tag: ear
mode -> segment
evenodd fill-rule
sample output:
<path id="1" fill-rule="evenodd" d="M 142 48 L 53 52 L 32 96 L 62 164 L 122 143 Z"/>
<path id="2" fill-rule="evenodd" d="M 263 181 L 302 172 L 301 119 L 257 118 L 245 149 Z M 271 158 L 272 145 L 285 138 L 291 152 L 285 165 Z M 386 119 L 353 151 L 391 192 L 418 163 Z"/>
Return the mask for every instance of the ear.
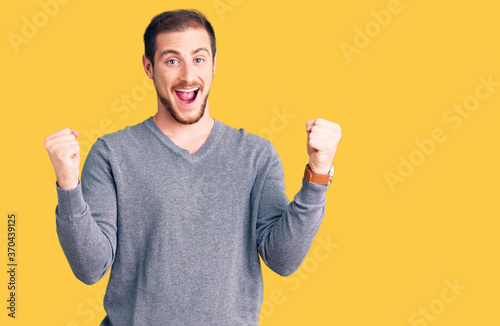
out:
<path id="1" fill-rule="evenodd" d="M 145 72 L 146 72 L 147 76 L 151 79 L 153 79 L 153 65 L 149 59 L 147 58 L 145 54 L 143 54 L 142 60 Z"/>
<path id="2" fill-rule="evenodd" d="M 216 59 L 217 51 L 214 56 L 213 63 L 213 74 L 215 74 L 216 66 Z"/>

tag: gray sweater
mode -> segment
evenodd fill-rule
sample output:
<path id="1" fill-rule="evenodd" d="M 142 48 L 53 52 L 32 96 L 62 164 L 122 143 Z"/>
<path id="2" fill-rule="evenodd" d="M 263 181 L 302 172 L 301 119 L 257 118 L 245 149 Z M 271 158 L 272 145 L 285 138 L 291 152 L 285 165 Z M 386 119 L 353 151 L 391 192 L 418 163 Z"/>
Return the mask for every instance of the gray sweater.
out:
<path id="1" fill-rule="evenodd" d="M 192 154 L 174 144 L 150 118 L 141 123 L 99 138 L 89 152 L 82 172 L 81 183 L 73 190 L 64 190 L 58 187 L 57 230 L 61 246 L 76 277 L 87 285 L 97 282 L 112 268 L 103 304 L 107 314 L 101 325 L 127 326 L 132 325 L 257 325 L 263 297 L 263 285 L 259 255 L 269 268 L 283 276 L 290 275 L 300 266 L 308 251 L 324 216 L 327 186 L 304 182 L 291 204 L 285 194 L 283 167 L 276 151 L 268 140 L 227 126 L 217 120 L 203 147 Z"/>

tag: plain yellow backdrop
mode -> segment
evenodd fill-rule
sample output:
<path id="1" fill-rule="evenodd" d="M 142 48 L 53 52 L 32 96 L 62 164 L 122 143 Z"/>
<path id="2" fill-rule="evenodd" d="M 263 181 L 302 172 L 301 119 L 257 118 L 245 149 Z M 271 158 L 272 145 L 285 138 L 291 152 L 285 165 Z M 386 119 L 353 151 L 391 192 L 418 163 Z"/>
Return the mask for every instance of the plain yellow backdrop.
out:
<path id="1" fill-rule="evenodd" d="M 500 325 L 500 307 L 499 166 L 500 45 L 498 41 L 500 5 L 493 1 L 433 1 L 411 0 L 307 1 L 220 0 L 171 2 L 159 1 L 29 0 L 4 4 L 0 14 L 1 77 L 0 260 L 0 325 L 97 326 L 105 314 L 101 304 L 107 277 L 91 287 L 80 283 L 73 275 L 59 245 L 55 227 L 55 176 L 42 142 L 45 136 L 66 126 L 80 130 L 83 157 L 97 136 L 141 122 L 156 112 L 156 95 L 141 66 L 142 35 L 151 18 L 162 11 L 183 8 L 195 8 L 205 13 L 214 26 L 217 38 L 218 64 L 210 99 L 211 115 L 225 123 L 271 139 L 283 159 L 289 198 L 298 191 L 304 167 L 307 162 L 305 123 L 308 118 L 323 117 L 341 124 L 344 135 L 335 159 L 336 174 L 328 193 L 327 213 L 311 251 L 299 271 L 286 279 L 275 275 L 264 266 L 264 300 L 260 325 L 424 325 Z M 7 214 L 17 215 L 17 310 L 15 319 L 7 318 Z"/>

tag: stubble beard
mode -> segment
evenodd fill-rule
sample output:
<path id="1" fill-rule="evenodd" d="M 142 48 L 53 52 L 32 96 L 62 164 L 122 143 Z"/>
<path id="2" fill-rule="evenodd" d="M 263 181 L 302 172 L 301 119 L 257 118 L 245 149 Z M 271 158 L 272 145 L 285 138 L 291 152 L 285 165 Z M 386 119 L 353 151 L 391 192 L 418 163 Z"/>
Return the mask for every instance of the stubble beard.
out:
<path id="1" fill-rule="evenodd" d="M 186 125 L 197 123 L 204 115 L 207 104 L 208 98 L 208 94 L 205 96 L 199 109 L 195 116 L 191 118 L 185 118 L 181 116 L 180 112 L 176 111 L 173 106 L 171 101 L 161 95 L 157 89 L 158 98 L 159 96 L 160 101 L 176 122 Z"/>

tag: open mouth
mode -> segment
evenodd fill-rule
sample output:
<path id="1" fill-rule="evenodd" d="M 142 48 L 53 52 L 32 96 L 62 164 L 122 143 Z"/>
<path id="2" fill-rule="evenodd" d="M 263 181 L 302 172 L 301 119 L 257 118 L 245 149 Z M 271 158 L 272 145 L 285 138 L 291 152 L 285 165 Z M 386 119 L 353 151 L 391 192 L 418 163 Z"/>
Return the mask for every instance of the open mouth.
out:
<path id="1" fill-rule="evenodd" d="M 197 97 L 199 90 L 198 86 L 194 88 L 182 89 L 176 89 L 175 92 L 176 95 L 180 101 L 186 104 L 189 104 L 195 101 Z"/>

